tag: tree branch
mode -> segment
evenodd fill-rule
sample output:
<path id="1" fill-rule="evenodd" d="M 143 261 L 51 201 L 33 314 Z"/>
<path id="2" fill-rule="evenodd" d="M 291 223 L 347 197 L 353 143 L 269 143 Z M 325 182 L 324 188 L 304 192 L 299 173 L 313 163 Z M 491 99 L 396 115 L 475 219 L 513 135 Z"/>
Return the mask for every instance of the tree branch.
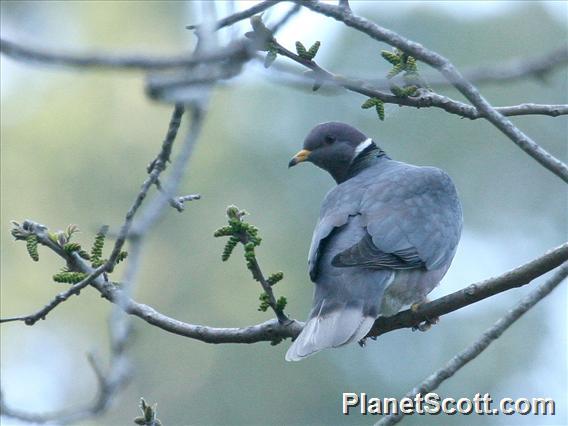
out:
<path id="1" fill-rule="evenodd" d="M 333 18 L 361 32 L 378 41 L 385 42 L 434 67 L 464 95 L 483 116 L 523 150 L 546 168 L 568 183 L 568 166 L 550 154 L 524 133 L 488 103 L 475 87 L 461 74 L 449 60 L 437 53 L 425 48 L 420 44 L 405 38 L 364 18 L 355 15 L 340 7 L 318 2 L 311 0 L 305 1 L 293 0 L 316 12 Z"/>
<path id="2" fill-rule="evenodd" d="M 564 263 L 554 274 L 550 279 L 540 286 L 535 289 L 525 297 L 502 317 L 489 328 L 477 339 L 447 362 L 445 366 L 436 371 L 404 396 L 413 399 L 419 392 L 423 395 L 433 391 L 443 382 L 452 376 L 464 366 L 478 356 L 493 342 L 497 339 L 513 324 L 524 314 L 540 301 L 551 293 L 568 275 L 568 263 Z M 376 423 L 376 426 L 384 426 L 396 424 L 402 420 L 404 413 L 400 413 L 387 416 Z"/>
<path id="3" fill-rule="evenodd" d="M 556 268 L 568 260 L 568 242 L 558 247 L 549 251 L 542 256 L 496 277 L 490 278 L 478 283 L 472 284 L 458 291 L 442 297 L 430 302 L 418 305 L 415 309 L 408 309 L 390 317 L 379 317 L 367 337 L 378 336 L 385 333 L 402 328 L 415 327 L 421 323 L 457 310 L 513 288 L 520 287 L 529 283 L 536 278 Z"/>
<path id="4" fill-rule="evenodd" d="M 301 10 L 301 6 L 300 4 L 296 4 L 291 8 L 287 11 L 287 13 L 275 24 L 271 29 L 271 33 L 275 34 L 293 17 Z"/>
<path id="5" fill-rule="evenodd" d="M 369 337 L 377 336 L 397 329 L 414 327 L 426 320 L 449 313 L 504 291 L 525 285 L 568 260 L 568 242 L 536 259 L 503 274 L 469 286 L 459 291 L 422 305 L 416 309 L 403 311 L 393 317 L 379 317 L 368 336 Z M 90 283 L 108 300 L 119 305 L 124 311 L 166 331 L 208 343 L 253 343 L 263 341 L 273 341 L 285 338 L 296 338 L 304 324 L 294 319 L 280 323 L 275 319 L 259 324 L 242 328 L 217 328 L 186 323 L 169 317 L 144 304 L 139 303 L 124 295 L 123 291 L 105 280 L 103 276 L 98 276 Z M 80 272 L 92 274 L 94 270 L 76 253 L 70 254 L 55 248 L 53 250 Z M 40 243 L 52 248 L 45 227 L 36 223 L 33 227 Z M 11 321 L 24 321 L 25 316 Z"/>
<path id="6" fill-rule="evenodd" d="M 82 68 L 93 68 L 115 70 L 161 70 L 175 68 L 183 68 L 195 66 L 201 64 L 239 59 L 248 55 L 247 43 L 235 42 L 212 52 L 193 55 L 189 53 L 178 55 L 160 57 L 156 56 L 130 55 L 123 54 L 119 55 L 93 53 L 89 54 L 75 54 L 61 53 L 50 50 L 27 46 L 8 40 L 0 39 L 0 53 L 15 60 L 37 62 L 44 64 Z"/>
<path id="7" fill-rule="evenodd" d="M 312 84 L 314 79 L 322 82 L 329 83 L 366 96 L 377 98 L 386 103 L 408 106 L 417 108 L 436 107 L 444 110 L 449 113 L 474 120 L 481 118 L 486 118 L 484 114 L 474 107 L 428 90 L 418 90 L 418 96 L 399 97 L 380 90 L 364 80 L 352 79 L 335 74 L 323 68 L 313 60 L 306 59 L 292 52 L 274 40 L 272 42 L 276 48 L 278 54 L 289 58 L 314 72 L 314 78 L 303 77 Z M 501 114 L 507 116 L 532 115 L 546 115 L 554 117 L 568 114 L 568 105 L 546 105 L 530 103 L 494 108 Z"/>
<path id="8" fill-rule="evenodd" d="M 214 24 L 214 29 L 217 30 L 225 27 L 230 26 L 238 22 L 249 18 L 252 16 L 263 12 L 269 8 L 280 2 L 280 0 L 265 0 L 243 11 L 235 13 L 220 20 Z M 191 30 L 198 29 L 201 25 L 190 25 L 185 28 Z"/>
<path id="9" fill-rule="evenodd" d="M 568 64 L 568 48 L 564 46 L 542 55 L 529 58 L 518 58 L 493 66 L 487 66 L 466 70 L 463 73 L 464 77 L 471 82 L 479 84 L 496 83 L 507 83 L 528 77 L 534 77 L 542 80 L 550 73 L 557 68 L 564 66 Z M 447 80 L 435 79 L 429 79 L 428 83 L 434 86 L 448 84 Z"/>

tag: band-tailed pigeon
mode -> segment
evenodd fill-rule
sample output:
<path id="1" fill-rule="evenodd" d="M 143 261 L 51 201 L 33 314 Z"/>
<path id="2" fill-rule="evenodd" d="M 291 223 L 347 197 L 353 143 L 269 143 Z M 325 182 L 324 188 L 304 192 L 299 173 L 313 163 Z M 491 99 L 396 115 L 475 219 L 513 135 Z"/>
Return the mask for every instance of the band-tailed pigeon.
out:
<path id="1" fill-rule="evenodd" d="M 462 227 L 462 211 L 456 190 L 449 176 L 441 170 L 433 167 L 420 167 L 392 160 L 372 140 L 356 129 L 344 123 L 330 122 L 317 125 L 305 138 L 304 147 L 289 163 L 290 167 L 307 160 L 330 173 L 338 185 L 327 193 L 321 207 L 320 216 L 314 231 L 308 259 L 310 279 L 315 283 L 313 307 L 303 330 L 286 353 L 286 361 L 297 361 L 326 348 L 338 347 L 364 338 L 379 315 L 390 316 L 398 312 L 403 306 L 424 301 L 446 273 L 455 254 Z"/>

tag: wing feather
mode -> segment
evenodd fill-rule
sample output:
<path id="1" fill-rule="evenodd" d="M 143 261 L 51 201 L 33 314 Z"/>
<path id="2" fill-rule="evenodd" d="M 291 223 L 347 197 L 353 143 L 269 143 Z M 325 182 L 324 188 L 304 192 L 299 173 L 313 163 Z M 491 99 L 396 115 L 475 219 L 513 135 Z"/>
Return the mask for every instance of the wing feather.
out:
<path id="1" fill-rule="evenodd" d="M 383 269 L 407 269 L 418 268 L 435 269 L 449 264 L 454 255 L 461 232 L 462 222 L 462 212 L 456 190 L 448 175 L 435 167 L 418 167 L 390 160 L 381 167 L 374 167 L 339 185 L 329 192 L 324 201 L 313 237 L 309 257 L 310 277 L 315 281 L 318 271 L 318 260 L 326 239 L 338 228 L 346 224 L 350 216 L 360 215 L 367 234 L 363 239 L 334 258 L 333 265 L 339 267 L 351 267 L 358 266 Z"/>

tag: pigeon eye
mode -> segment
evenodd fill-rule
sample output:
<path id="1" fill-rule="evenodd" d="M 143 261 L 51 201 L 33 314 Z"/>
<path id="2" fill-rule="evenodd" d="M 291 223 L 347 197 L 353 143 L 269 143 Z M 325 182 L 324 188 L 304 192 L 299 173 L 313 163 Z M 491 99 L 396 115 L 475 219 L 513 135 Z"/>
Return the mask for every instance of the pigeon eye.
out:
<path id="1" fill-rule="evenodd" d="M 325 143 L 329 145 L 330 144 L 334 143 L 335 142 L 335 138 L 332 136 L 328 136 L 330 135 L 326 136 L 325 135 L 324 141 L 325 139 Z"/>

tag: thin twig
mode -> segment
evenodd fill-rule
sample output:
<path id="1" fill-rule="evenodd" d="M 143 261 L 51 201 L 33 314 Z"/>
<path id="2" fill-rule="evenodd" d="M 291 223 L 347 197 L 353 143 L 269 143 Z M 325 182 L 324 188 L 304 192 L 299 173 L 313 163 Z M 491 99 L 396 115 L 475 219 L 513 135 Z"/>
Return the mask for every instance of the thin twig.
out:
<path id="1" fill-rule="evenodd" d="M 266 0 L 255 5 L 250 8 L 240 12 L 235 13 L 218 21 L 214 26 L 216 30 L 232 25 L 238 22 L 249 18 L 254 15 L 258 14 L 280 2 L 277 0 Z M 190 25 L 185 27 L 191 30 L 198 29 L 200 25 Z"/>
<path id="2" fill-rule="evenodd" d="M 263 273 L 258 262 L 255 257 L 249 261 L 250 263 L 250 270 L 254 279 L 260 283 L 263 290 L 268 297 L 267 301 L 269 305 L 274 312 L 280 324 L 286 324 L 292 322 L 283 311 L 284 310 L 278 308 L 276 299 L 270 283 L 268 282 Z M 250 242 L 250 236 L 245 232 L 239 232 L 236 236 L 238 237 L 243 246 Z"/>
<path id="3" fill-rule="evenodd" d="M 120 229 L 112 251 L 107 262 L 103 265 L 108 272 L 112 272 L 117 259 L 127 238 L 135 215 L 146 196 L 151 186 L 153 186 L 161 173 L 166 169 L 166 165 L 169 160 L 171 151 L 179 126 L 179 121 L 185 109 L 183 105 L 177 104 L 174 109 L 168 128 L 168 132 L 161 149 L 156 158 L 150 163 L 148 176 L 143 183 L 140 190 L 131 206 L 126 214 L 124 222 Z"/>
<path id="4" fill-rule="evenodd" d="M 441 55 L 426 48 L 420 44 L 405 38 L 364 18 L 355 15 L 339 7 L 311 0 L 303 1 L 293 0 L 316 12 L 335 19 L 363 33 L 376 40 L 387 43 L 404 51 L 410 55 L 434 67 L 458 89 L 473 105 L 483 116 L 523 150 L 546 168 L 568 183 L 568 166 L 550 154 L 524 133 L 498 111 L 490 105 L 473 85 L 466 79 L 462 75 L 450 61 Z"/>
<path id="5" fill-rule="evenodd" d="M 73 295 L 79 295 L 81 290 L 92 283 L 104 269 L 100 267 L 101 271 L 97 275 L 91 274 L 81 281 L 73 285 L 67 290 L 56 295 L 51 301 L 38 311 L 32 314 L 20 317 L 4 318 L 0 319 L 0 323 L 3 323 L 17 321 L 22 321 L 27 325 L 33 325 L 41 319 L 45 319 L 48 314 L 60 304 L 64 302 Z"/>
<path id="6" fill-rule="evenodd" d="M 424 395 L 436 389 L 442 383 L 446 380 L 451 377 L 464 366 L 478 356 L 492 343 L 497 339 L 513 324 L 524 314 L 540 301 L 551 293 L 568 275 L 568 263 L 565 263 L 556 271 L 552 277 L 543 284 L 535 289 L 525 297 L 502 317 L 489 328 L 477 339 L 447 362 L 445 366 L 436 371 L 405 395 L 407 398 L 413 398 L 419 393 Z M 402 420 L 404 413 L 400 413 L 387 416 L 376 423 L 376 426 L 385 426 L 395 424 Z"/>
<path id="7" fill-rule="evenodd" d="M 191 67 L 196 65 L 214 62 L 225 61 L 240 57 L 247 53 L 246 45 L 240 42 L 232 43 L 216 51 L 194 55 L 188 53 L 162 57 L 125 54 L 104 54 L 92 53 L 88 54 L 64 53 L 57 52 L 47 49 L 26 46 L 9 40 L 0 39 L 0 53 L 16 60 L 35 62 L 43 64 L 84 68 L 92 68 L 118 70 L 156 70 Z"/>
<path id="8" fill-rule="evenodd" d="M 479 84 L 498 83 L 509 83 L 521 79 L 532 77 L 543 80 L 553 71 L 568 64 L 568 47 L 564 46 L 538 56 L 527 58 L 518 58 L 499 64 L 492 66 L 477 67 L 472 69 L 464 70 L 463 74 L 466 79 L 473 83 Z M 427 78 L 428 83 L 432 86 L 440 86 L 449 84 L 446 79 Z"/>
<path id="9" fill-rule="evenodd" d="M 134 223 L 130 231 L 130 236 L 139 237 L 142 232 L 147 232 L 160 217 L 163 213 L 165 206 L 175 200 L 174 195 L 176 193 L 186 171 L 188 162 L 201 132 L 205 115 L 204 109 L 206 105 L 204 102 L 202 105 L 192 107 L 190 128 L 183 143 L 182 148 L 174 163 L 170 174 L 164 183 L 160 185 L 161 191 L 155 198 L 150 201 L 139 217 Z M 203 102 L 207 101 L 208 97 L 207 95 Z M 198 196 L 191 199 L 198 199 Z"/>
<path id="10" fill-rule="evenodd" d="M 290 8 L 284 16 L 272 27 L 271 28 L 271 33 L 276 34 L 284 25 L 288 23 L 290 19 L 296 15 L 301 9 L 301 5 L 300 4 L 296 4 L 291 8 Z"/>

